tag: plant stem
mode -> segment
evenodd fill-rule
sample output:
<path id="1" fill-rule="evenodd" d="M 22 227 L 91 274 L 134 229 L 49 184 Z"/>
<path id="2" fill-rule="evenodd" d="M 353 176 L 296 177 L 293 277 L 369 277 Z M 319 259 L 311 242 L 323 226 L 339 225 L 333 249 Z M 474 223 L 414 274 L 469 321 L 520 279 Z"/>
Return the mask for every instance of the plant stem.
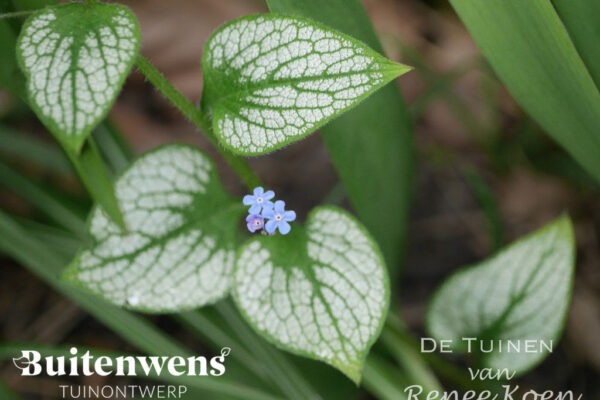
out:
<path id="1" fill-rule="evenodd" d="M 159 91 L 189 120 L 200 129 L 237 174 L 243 182 L 250 190 L 257 186 L 261 185 L 260 180 L 252 170 L 245 160 L 233 154 L 222 147 L 215 136 L 212 129 L 211 123 L 207 116 L 180 92 L 165 78 L 163 74 L 159 71 L 144 57 L 140 54 L 137 58 L 135 64 L 137 68 L 155 87 Z"/>

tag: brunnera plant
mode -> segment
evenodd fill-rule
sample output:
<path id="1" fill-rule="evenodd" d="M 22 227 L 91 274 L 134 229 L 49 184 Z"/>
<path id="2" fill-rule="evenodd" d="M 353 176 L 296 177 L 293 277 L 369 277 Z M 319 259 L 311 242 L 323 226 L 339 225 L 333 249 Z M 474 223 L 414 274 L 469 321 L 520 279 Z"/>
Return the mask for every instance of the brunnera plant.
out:
<path id="1" fill-rule="evenodd" d="M 238 155 L 262 155 L 299 140 L 353 107 L 386 84 L 411 68 L 388 60 L 358 40 L 307 18 L 274 14 L 246 16 L 225 24 L 209 38 L 202 61 L 205 86 L 199 110 L 183 97 L 139 53 L 140 32 L 135 16 L 124 6 L 91 1 L 45 7 L 27 18 L 17 42 L 17 56 L 26 77 L 29 104 L 67 153 L 96 203 L 88 222 L 89 240 L 63 273 L 63 279 L 120 307 L 147 313 L 173 313 L 215 303 L 231 294 L 241 315 L 256 332 L 270 342 L 289 352 L 326 362 L 359 384 L 366 356 L 382 329 L 391 299 L 387 268 L 377 243 L 357 218 L 335 206 L 318 206 L 311 211 L 303 227 L 294 221 L 296 217 L 270 190 L 265 192 L 257 178 Z M 434 299 L 427 319 L 432 335 L 444 339 L 467 333 L 487 339 L 502 338 L 512 329 L 530 336 L 542 325 L 522 316 L 547 304 L 560 311 L 544 328 L 544 337 L 558 337 L 568 302 L 573 268 L 573 240 L 569 219 L 564 217 L 480 265 L 461 272 L 444 284 Z M 139 157 L 111 184 L 89 132 L 106 116 L 133 64 L 184 114 L 204 131 L 252 192 L 242 200 L 234 198 L 223 189 L 211 158 L 192 146 L 176 144 L 159 147 Z M 487 356 L 482 365 L 513 367 L 523 372 L 540 359 L 517 359 Z M 245 223 L 254 236 L 240 242 L 239 228 Z M 477 287 L 498 291 L 492 302 Z M 540 291 L 552 290 L 554 298 L 544 304 Z M 448 320 L 448 307 L 460 315 Z M 478 325 L 469 320 L 476 313 Z M 521 268 L 502 268 L 513 263 Z"/>
<path id="2" fill-rule="evenodd" d="M 288 221 L 281 221 L 278 237 L 269 227 L 280 222 L 276 201 L 274 210 L 262 210 L 263 217 L 271 211 L 271 220 L 264 225 L 270 233 L 239 247 L 237 233 L 244 206 L 224 192 L 211 160 L 200 151 L 184 145 L 169 145 L 143 155 L 114 182 L 114 197 L 123 224 L 116 222 L 101 204 L 92 211 L 88 229 L 92 244 L 81 251 L 65 272 L 63 278 L 118 305 L 145 312 L 175 312 L 211 304 L 232 292 L 242 314 L 259 333 L 285 349 L 330 363 L 358 383 L 366 354 L 383 326 L 389 301 L 389 285 L 385 264 L 376 243 L 356 219 L 336 207 L 315 208 L 304 227 L 295 226 L 291 235 Z M 223 26 L 208 41 L 203 59 L 205 88 L 202 101 L 204 117 L 209 120 L 220 143 L 238 154 L 263 154 L 304 137 L 410 68 L 387 60 L 362 43 L 322 25 L 302 18 L 274 15 L 242 17 Z M 93 2 L 86 4 L 73 3 L 43 9 L 28 18 L 17 43 L 19 59 L 27 77 L 30 102 L 36 113 L 62 145 L 77 153 L 93 128 L 108 111 L 137 55 L 140 31 L 133 15 L 122 6 Z"/>

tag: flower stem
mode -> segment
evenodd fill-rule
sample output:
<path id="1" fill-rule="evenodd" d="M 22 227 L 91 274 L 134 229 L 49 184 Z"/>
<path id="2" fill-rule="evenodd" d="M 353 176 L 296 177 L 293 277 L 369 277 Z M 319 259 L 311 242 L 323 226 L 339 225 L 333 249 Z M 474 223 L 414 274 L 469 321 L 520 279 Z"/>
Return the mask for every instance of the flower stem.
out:
<path id="1" fill-rule="evenodd" d="M 250 190 L 257 186 L 261 185 L 260 180 L 250 167 L 245 160 L 235 155 L 222 147 L 214 135 L 210 121 L 205 114 L 172 85 L 164 76 L 161 72 L 156 69 L 147 59 L 140 54 L 137 58 L 135 64 L 137 68 L 155 87 L 159 91 L 189 120 L 204 134 Z"/>

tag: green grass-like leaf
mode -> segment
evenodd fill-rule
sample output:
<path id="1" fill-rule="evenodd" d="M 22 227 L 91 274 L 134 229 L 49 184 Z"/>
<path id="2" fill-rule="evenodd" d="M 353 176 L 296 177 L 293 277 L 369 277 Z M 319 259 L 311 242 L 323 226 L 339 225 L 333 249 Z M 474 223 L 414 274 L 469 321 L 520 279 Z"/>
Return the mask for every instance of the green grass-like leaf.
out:
<path id="1" fill-rule="evenodd" d="M 565 25 L 580 55 L 596 84 L 596 87 L 600 89 L 600 53 L 598 50 L 598 44 L 600 40 L 600 2 L 593 0 L 552 0 L 552 3 L 556 9 L 562 21 Z"/>
<path id="2" fill-rule="evenodd" d="M 500 78 L 521 106 L 596 179 L 600 181 L 600 93 L 595 85 L 586 65 L 580 56 L 565 26 L 549 0 L 532 1 L 510 0 L 450 0 L 453 6 Z M 574 39 L 582 44 L 580 35 L 575 35 Z M 566 1 L 569 7 L 578 1 Z M 587 25 L 586 20 L 575 23 Z M 597 44 L 590 50 L 596 52 Z"/>

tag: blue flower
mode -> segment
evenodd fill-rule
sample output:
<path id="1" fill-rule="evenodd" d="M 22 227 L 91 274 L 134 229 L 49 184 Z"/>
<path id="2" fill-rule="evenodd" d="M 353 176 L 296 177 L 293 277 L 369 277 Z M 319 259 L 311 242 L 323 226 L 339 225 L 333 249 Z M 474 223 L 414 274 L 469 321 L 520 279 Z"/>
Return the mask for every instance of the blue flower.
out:
<path id="1" fill-rule="evenodd" d="M 262 229 L 264 226 L 264 219 L 262 216 L 254 214 L 249 214 L 246 219 L 247 225 L 248 230 L 253 233 L 258 230 Z"/>
<path id="2" fill-rule="evenodd" d="M 271 190 L 264 192 L 264 189 L 261 187 L 256 187 L 253 191 L 253 195 L 248 195 L 244 196 L 243 201 L 243 205 L 251 206 L 249 210 L 249 214 L 257 215 L 264 209 L 269 209 L 273 207 L 273 203 L 270 201 L 276 194 Z"/>
<path id="3" fill-rule="evenodd" d="M 285 201 L 279 200 L 274 203 L 274 208 L 263 209 L 261 216 L 269 220 L 265 225 L 265 230 L 270 234 L 274 234 L 277 228 L 281 234 L 284 235 L 290 232 L 291 228 L 290 224 L 287 222 L 293 222 L 296 218 L 296 213 L 293 211 L 285 211 Z"/>
<path id="4" fill-rule="evenodd" d="M 287 234 L 291 231 L 291 227 L 289 223 L 296 219 L 296 215 L 294 211 L 285 211 L 285 201 L 278 200 L 274 203 L 270 200 L 274 198 L 275 194 L 272 190 L 265 192 L 263 187 L 257 187 L 253 190 L 253 194 L 244 196 L 243 201 L 243 205 L 250 206 L 246 220 L 248 230 L 253 233 L 259 231 L 264 235 L 274 235 L 278 229 L 283 236 Z"/>

